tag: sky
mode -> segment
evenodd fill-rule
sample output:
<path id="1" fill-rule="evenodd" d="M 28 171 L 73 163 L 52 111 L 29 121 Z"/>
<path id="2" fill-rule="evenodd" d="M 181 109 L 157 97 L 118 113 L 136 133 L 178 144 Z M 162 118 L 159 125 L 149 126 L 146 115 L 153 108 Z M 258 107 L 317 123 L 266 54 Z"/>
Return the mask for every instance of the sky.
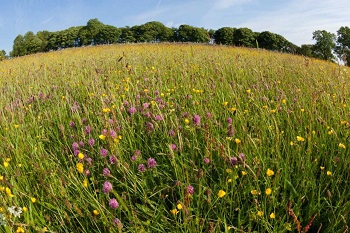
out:
<path id="1" fill-rule="evenodd" d="M 256 32 L 268 31 L 282 35 L 291 42 L 299 46 L 303 44 L 314 44 L 312 33 L 316 30 L 326 30 L 335 34 L 341 26 L 350 26 L 350 0 L 0 0 L 0 50 L 4 49 L 8 54 L 12 49 L 13 42 L 17 35 L 31 31 L 35 33 L 42 30 L 55 31 L 63 30 L 73 26 L 84 26 L 89 19 L 96 18 L 103 23 L 119 27 L 139 25 L 152 21 L 158 21 L 169 27 L 178 27 L 183 24 L 215 30 L 224 27 L 247 27 Z"/>

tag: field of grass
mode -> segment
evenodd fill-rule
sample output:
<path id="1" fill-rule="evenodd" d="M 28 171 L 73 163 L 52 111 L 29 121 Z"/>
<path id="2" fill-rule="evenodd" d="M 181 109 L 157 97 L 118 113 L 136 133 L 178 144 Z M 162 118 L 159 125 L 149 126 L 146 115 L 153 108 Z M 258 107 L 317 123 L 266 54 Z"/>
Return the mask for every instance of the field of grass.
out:
<path id="1" fill-rule="evenodd" d="M 219 46 L 155 44 L 140 44 L 90 47 L 33 55 L 0 62 L 0 199 L 0 232 L 283 232 L 347 232 L 350 224 L 350 69 L 342 66 L 301 57 L 256 50 Z"/>

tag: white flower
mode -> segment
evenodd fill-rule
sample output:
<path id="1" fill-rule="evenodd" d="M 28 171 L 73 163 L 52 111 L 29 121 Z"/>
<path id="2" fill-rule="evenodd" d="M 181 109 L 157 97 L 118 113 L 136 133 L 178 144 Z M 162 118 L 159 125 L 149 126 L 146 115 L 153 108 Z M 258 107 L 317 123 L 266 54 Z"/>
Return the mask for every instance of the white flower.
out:
<path id="1" fill-rule="evenodd" d="M 8 209 L 9 213 L 13 215 L 15 217 L 21 218 L 20 217 L 21 212 L 22 214 L 22 208 L 14 206 L 10 206 L 12 207 L 8 207 Z"/>

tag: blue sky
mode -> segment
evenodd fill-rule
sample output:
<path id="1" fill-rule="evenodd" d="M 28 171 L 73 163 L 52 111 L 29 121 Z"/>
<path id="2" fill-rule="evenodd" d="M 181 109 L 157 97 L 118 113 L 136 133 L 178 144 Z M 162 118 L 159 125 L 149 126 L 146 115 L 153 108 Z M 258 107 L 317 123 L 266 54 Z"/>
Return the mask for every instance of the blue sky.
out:
<path id="1" fill-rule="evenodd" d="M 119 27 L 139 25 L 152 21 L 159 21 L 169 27 L 177 27 L 183 24 L 213 29 L 217 29 L 225 26 L 234 27 L 247 27 L 257 32 L 268 31 L 280 34 L 290 41 L 298 45 L 312 43 L 312 31 L 323 29 L 335 33 L 342 26 L 350 26 L 350 0 L 227 0 L 122 0 L 0 0 L 0 49 L 4 49 L 8 54 L 12 49 L 13 41 L 17 35 L 31 31 L 35 32 L 43 30 L 56 31 L 75 26 L 85 25 L 89 19 L 98 18 L 101 22 Z"/>

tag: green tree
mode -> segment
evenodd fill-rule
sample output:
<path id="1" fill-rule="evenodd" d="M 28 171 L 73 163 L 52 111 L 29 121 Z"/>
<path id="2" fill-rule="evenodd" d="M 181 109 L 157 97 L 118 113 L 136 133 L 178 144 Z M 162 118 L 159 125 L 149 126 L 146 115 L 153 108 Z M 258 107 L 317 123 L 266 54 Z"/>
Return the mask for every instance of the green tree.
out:
<path id="1" fill-rule="evenodd" d="M 24 42 L 24 36 L 20 34 L 15 38 L 13 46 L 13 50 L 10 52 L 10 56 L 13 57 L 19 56 L 23 56 L 27 54 L 27 49 Z"/>
<path id="2" fill-rule="evenodd" d="M 233 35 L 234 41 L 233 39 L 233 44 L 237 46 L 252 47 L 256 47 L 256 40 L 257 34 L 252 31 L 251 29 L 247 28 L 239 28 L 234 31 L 234 37 Z"/>
<path id="3" fill-rule="evenodd" d="M 298 49 L 297 53 L 308 57 L 313 57 L 313 45 L 309 44 L 304 44 Z"/>
<path id="4" fill-rule="evenodd" d="M 33 32 L 29 31 L 24 36 L 24 44 L 26 48 L 27 54 L 31 54 L 35 53 L 40 52 L 42 42 Z"/>
<path id="5" fill-rule="evenodd" d="M 234 34 L 235 28 L 227 27 L 223 27 L 215 31 L 214 35 L 215 43 L 217 44 L 232 45 L 234 40 Z"/>
<path id="6" fill-rule="evenodd" d="M 38 37 L 41 41 L 40 52 L 45 52 L 49 51 L 49 46 L 48 48 L 49 41 L 50 35 L 51 37 L 51 32 L 50 32 L 46 30 L 42 31 L 40 31 L 36 33 L 37 39 Z"/>
<path id="7" fill-rule="evenodd" d="M 203 28 L 199 28 L 188 25 L 180 25 L 180 26 L 176 34 L 177 34 L 177 41 L 182 42 L 189 42 L 206 43 L 210 40 L 208 32 Z"/>
<path id="8" fill-rule="evenodd" d="M 340 59 L 342 59 L 345 64 L 345 65 L 350 66 L 350 28 L 348 27 L 341 27 L 337 32 L 337 45 L 335 51 Z"/>
<path id="9" fill-rule="evenodd" d="M 139 26 L 140 27 L 135 28 L 136 30 L 137 40 L 143 42 L 161 42 L 168 41 L 172 38 L 173 34 L 172 30 L 161 23 L 156 21 L 152 21 Z"/>
<path id="10" fill-rule="evenodd" d="M 288 53 L 293 53 L 297 52 L 298 48 L 298 47 L 290 42 L 282 36 L 268 31 L 264 31 L 264 32 L 259 33 L 256 39 L 258 43 L 259 48 L 264 48 L 264 49 L 276 51 Z"/>
<path id="11" fill-rule="evenodd" d="M 336 38 L 334 34 L 326 31 L 324 30 L 318 30 L 313 32 L 313 37 L 311 38 L 317 42 L 313 45 L 313 55 L 317 58 L 325 60 L 332 61 L 335 59 L 333 52 L 335 48 L 335 42 Z"/>
<path id="12" fill-rule="evenodd" d="M 4 60 L 6 56 L 6 51 L 4 50 L 0 50 L 0 61 Z"/>
<path id="13" fill-rule="evenodd" d="M 96 40 L 99 41 L 99 44 L 111 44 L 119 42 L 119 41 L 121 34 L 121 30 L 113 26 L 109 25 L 103 25 L 96 36 Z"/>
<path id="14" fill-rule="evenodd" d="M 131 43 L 136 42 L 136 39 L 134 34 L 134 30 L 131 28 L 127 26 L 123 28 L 121 28 L 121 31 L 120 42 L 125 43 Z"/>

